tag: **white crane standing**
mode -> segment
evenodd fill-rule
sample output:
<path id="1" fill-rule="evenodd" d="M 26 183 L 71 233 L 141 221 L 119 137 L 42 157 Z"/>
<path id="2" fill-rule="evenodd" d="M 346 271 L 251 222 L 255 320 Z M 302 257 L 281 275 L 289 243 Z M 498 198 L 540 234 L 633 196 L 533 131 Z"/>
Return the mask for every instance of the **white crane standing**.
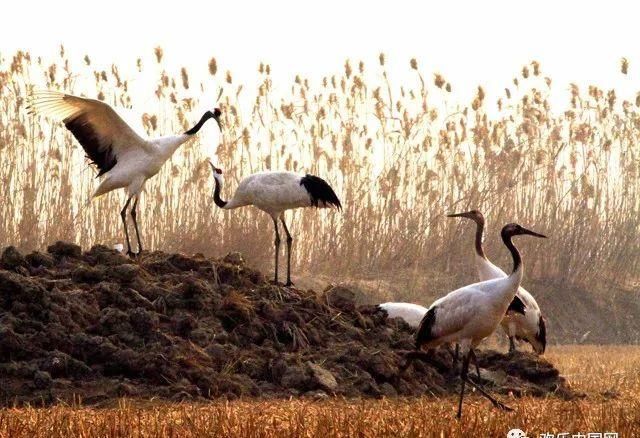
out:
<path id="1" fill-rule="evenodd" d="M 464 359 L 461 374 L 461 389 L 457 417 L 461 417 L 465 383 L 469 383 L 492 402 L 494 406 L 507 410 L 511 409 L 499 402 L 479 386 L 467 378 L 470 358 L 477 364 L 474 348 L 485 338 L 495 331 L 518 290 L 523 274 L 523 263 L 519 252 L 512 241 L 512 237 L 518 235 L 531 235 L 537 237 L 547 237 L 516 224 L 512 223 L 504 226 L 501 232 L 502 240 L 511 253 L 513 260 L 513 271 L 509 276 L 477 283 L 458 289 L 435 301 L 429 308 L 420 325 L 416 334 L 415 351 L 408 354 L 404 370 L 413 359 L 425 356 L 420 350 L 424 348 L 431 350 L 445 343 L 458 342 Z"/>
<path id="2" fill-rule="evenodd" d="M 216 205 L 220 208 L 227 210 L 252 205 L 265 212 L 272 218 L 275 229 L 275 267 L 274 282 L 278 284 L 278 266 L 280 239 L 278 228 L 278 219 L 280 219 L 287 237 L 287 277 L 286 286 L 292 285 L 290 273 L 292 237 L 285 223 L 284 214 L 286 210 L 305 207 L 328 208 L 333 206 L 340 210 L 342 206 L 337 196 L 328 183 L 319 177 L 307 174 L 303 176 L 291 172 L 281 171 L 268 171 L 256 173 L 245 177 L 238 186 L 231 200 L 225 201 L 220 198 L 223 182 L 222 171 L 211 163 L 215 184 L 213 198 Z"/>
<path id="3" fill-rule="evenodd" d="M 510 353 L 516 350 L 514 339 L 520 339 L 530 343 L 537 354 L 543 354 L 546 348 L 546 324 L 535 298 L 523 287 L 519 287 L 515 297 L 501 322 L 501 327 L 508 336 L 510 345 L 508 349 Z M 475 262 L 480 282 L 508 276 L 504 271 L 492 263 L 486 256 L 482 247 L 485 222 L 485 218 L 479 210 L 472 210 L 464 213 L 449 214 L 448 217 L 461 217 L 473 220 L 476 224 L 475 247 Z"/>
<path id="4" fill-rule="evenodd" d="M 187 131 L 181 134 L 153 139 L 144 139 L 129 126 L 110 106 L 103 102 L 54 91 L 35 92 L 30 98 L 30 111 L 60 120 L 82 146 L 88 158 L 99 170 L 98 177 L 104 177 L 92 197 L 96 197 L 123 187 L 127 192 L 127 200 L 120 214 L 123 222 L 128 249 L 127 254 L 133 256 L 140 254 L 142 250 L 136 210 L 140 194 L 147 180 L 157 174 L 163 165 L 181 145 L 194 137 L 208 119 L 214 119 L 221 126 L 219 109 L 205 112 L 197 124 Z M 126 213 L 132 198 L 136 198 L 130 212 L 134 224 L 138 246 L 138 253 L 132 253 L 126 219 Z"/>

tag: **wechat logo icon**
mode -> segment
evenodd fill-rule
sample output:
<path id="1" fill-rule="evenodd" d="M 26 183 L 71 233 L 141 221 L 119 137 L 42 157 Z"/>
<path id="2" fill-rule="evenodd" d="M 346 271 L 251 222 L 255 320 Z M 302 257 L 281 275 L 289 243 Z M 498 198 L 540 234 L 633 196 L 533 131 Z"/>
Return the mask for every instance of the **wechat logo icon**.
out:
<path id="1" fill-rule="evenodd" d="M 511 429 L 507 434 L 507 438 L 527 438 L 526 434 L 520 429 Z"/>

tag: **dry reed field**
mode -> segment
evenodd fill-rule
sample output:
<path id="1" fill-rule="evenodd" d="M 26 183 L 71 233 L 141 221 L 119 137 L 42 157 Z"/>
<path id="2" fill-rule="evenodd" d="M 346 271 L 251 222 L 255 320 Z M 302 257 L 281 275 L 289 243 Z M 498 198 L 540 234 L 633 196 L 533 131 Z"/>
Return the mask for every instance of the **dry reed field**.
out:
<path id="1" fill-rule="evenodd" d="M 118 437 L 283 436 L 295 437 L 304 436 L 368 437 L 375 436 L 488 436 L 505 437 L 510 429 L 520 428 L 533 438 L 542 433 L 565 433 L 586 435 L 590 432 L 617 432 L 619 437 L 635 437 L 640 433 L 640 376 L 637 371 L 640 366 L 640 348 L 627 346 L 564 346 L 554 348 L 547 354 L 568 378 L 574 388 L 585 393 L 585 398 L 567 402 L 553 397 L 546 399 L 527 398 L 508 400 L 516 412 L 506 413 L 491 409 L 485 400 L 471 396 L 461 421 L 455 421 L 455 397 L 440 399 L 385 399 L 376 401 L 340 400 L 317 401 L 301 400 L 215 402 L 210 404 L 141 404 L 123 400 L 105 408 L 57 407 L 45 409 L 5 409 L 0 412 L 0 437 Z"/>
<path id="2" fill-rule="evenodd" d="M 348 281 L 364 297 L 358 304 L 394 300 L 428 304 L 443 292 L 476 280 L 471 262 L 471 227 L 445 214 L 479 208 L 488 219 L 486 253 L 502 267 L 510 264 L 497 232 L 504 223 L 517 222 L 550 236 L 549 240 L 521 239 L 526 269 L 525 283 L 537 297 L 548 321 L 550 346 L 545 356 L 581 396 L 565 401 L 558 393 L 544 398 L 502 396 L 515 412 L 499 412 L 474 393 L 467 397 L 462 421 L 455 421 L 456 397 L 349 399 L 320 395 L 287 400 L 247 399 L 193 403 L 112 399 L 94 407 L 57 405 L 44 408 L 21 407 L 0 409 L 0 437 L 391 436 L 506 436 L 509 429 L 520 428 L 533 438 L 543 433 L 579 434 L 616 432 L 622 437 L 640 436 L 640 346 L 564 345 L 560 343 L 640 343 L 638 291 L 640 259 L 640 134 L 640 94 L 619 97 L 615 90 L 571 85 L 565 108 L 551 107 L 547 98 L 558 91 L 537 60 L 525 65 L 500 96 L 488 96 L 480 86 L 471 102 L 456 102 L 451 83 L 442 74 L 426 75 L 416 59 L 406 60 L 412 80 L 399 84 L 390 80 L 385 53 L 372 65 L 346 59 L 342 71 L 310 78 L 295 75 L 289 85 L 274 84 L 270 64 L 258 64 L 255 90 L 239 83 L 212 58 L 198 66 L 171 70 L 161 47 L 131 62 L 135 68 L 95 67 L 90 56 L 71 60 L 62 48 L 51 59 L 21 51 L 0 59 L 0 182 L 4 194 L 0 207 L 0 249 L 12 245 L 24 253 L 45 248 L 58 239 L 74 242 L 87 249 L 96 244 L 107 245 L 106 251 L 124 240 L 119 212 L 124 202 L 123 193 L 110 193 L 88 203 L 98 183 L 81 147 L 63 125 L 27 112 L 28 95 L 37 90 L 55 90 L 99 99 L 117 107 L 138 111 L 140 128 L 152 137 L 185 131 L 214 103 L 222 112 L 222 133 L 213 144 L 205 135 L 182 147 L 146 186 L 139 211 L 145 249 L 218 257 L 239 250 L 252 268 L 269 273 L 273 259 L 270 217 L 251 208 L 227 212 L 215 207 L 211 195 L 213 184 L 207 158 L 224 170 L 227 194 L 248 174 L 264 170 L 287 170 L 318 175 L 331 182 L 344 206 L 342 213 L 302 210 L 287 215 L 296 239 L 293 253 L 294 281 L 302 289 L 330 290 L 328 286 Z M 144 257 L 126 267 L 137 276 Z M 232 297 L 242 304 L 251 302 L 234 289 Z M 218 102 L 202 102 L 201 95 L 218 95 Z M 16 269 L 31 284 L 33 271 Z M 86 269 L 107 278 L 111 269 Z M 621 59 L 620 76 L 628 75 L 629 65 Z M 72 265 L 62 258 L 60 272 Z M 69 296 L 80 291 L 71 283 Z M 5 252 L 22 257 L 13 247 Z M 15 305 L 16 316 L 27 314 Z"/>
<path id="3" fill-rule="evenodd" d="M 259 64 L 256 91 L 234 82 L 233 73 L 219 69 L 215 57 L 197 70 L 208 78 L 196 84 L 186 68 L 172 73 L 163 64 L 164 51 L 157 47 L 153 56 L 138 58 L 132 77 L 124 77 L 117 65 L 105 70 L 94 68 L 90 57 L 70 61 L 61 46 L 59 55 L 49 61 L 22 51 L 0 61 L 0 178 L 7 195 L 0 206 L 0 242 L 28 250 L 42 247 L 56 239 L 73 240 L 85 246 L 98 242 L 110 245 L 122 241 L 121 223 L 117 214 L 123 202 L 122 194 L 109 194 L 85 206 L 96 185 L 95 172 L 85 168 L 83 152 L 63 126 L 26 114 L 26 95 L 33 89 L 54 89 L 95 97 L 119 107 L 130 107 L 141 113 L 141 124 L 150 136 L 179 132 L 200 117 L 198 96 L 205 90 L 221 91 L 224 131 L 218 144 L 193 143 L 181 149 L 147 186 L 140 213 L 146 244 L 150 249 L 219 255 L 235 249 L 251 256 L 249 262 L 263 269 L 271 264 L 271 234 L 263 232 L 270 224 L 267 216 L 250 208 L 230 213 L 217 210 L 211 200 L 212 180 L 205 158 L 213 155 L 233 188 L 248 173 L 272 168 L 314 173 L 330 180 L 346 206 L 342 215 L 296 212 L 292 226 L 300 245 L 294 250 L 294 265 L 338 278 L 365 277 L 382 272 L 442 272 L 453 277 L 468 267 L 469 245 L 460 222 L 446 219 L 445 213 L 479 207 L 489 219 L 488 252 L 501 263 L 507 260 L 495 233 L 503 223 L 517 221 L 547 232 L 553 237 L 546 242 L 522 242 L 526 253 L 543 255 L 528 259 L 528 278 L 605 291 L 612 285 L 627 287 L 635 283 L 640 262 L 639 241 L 627 237 L 638 233 L 640 175 L 638 167 L 640 120 L 640 96 L 618 96 L 614 90 L 572 88 L 566 108 L 551 108 L 547 100 L 553 83 L 536 60 L 525 66 L 501 96 L 487 96 L 480 86 L 472 102 L 454 102 L 449 96 L 453 85 L 442 75 L 424 76 L 416 59 L 407 62 L 415 80 L 402 84 L 389 82 L 383 53 L 375 66 L 347 59 L 342 72 L 311 78 L 295 77 L 289 88 L 274 87 L 269 64 Z M 401 298 L 410 299 L 423 292 L 415 282 L 405 282 Z M 628 66 L 623 59 L 620 75 L 626 74 Z"/>

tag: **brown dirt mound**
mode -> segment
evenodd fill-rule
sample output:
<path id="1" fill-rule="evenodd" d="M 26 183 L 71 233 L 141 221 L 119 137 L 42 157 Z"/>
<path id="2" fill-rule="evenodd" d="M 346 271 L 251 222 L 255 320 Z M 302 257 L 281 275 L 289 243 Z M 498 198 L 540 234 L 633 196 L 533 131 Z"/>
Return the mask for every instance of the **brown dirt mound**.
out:
<path id="1" fill-rule="evenodd" d="M 24 256 L 11 246 L 0 257 L 0 402 L 4 404 L 68 402 L 80 398 L 85 404 L 97 403 L 119 396 L 147 398 L 158 397 L 174 400 L 248 396 L 270 397 L 342 395 L 348 397 L 443 395 L 456 390 L 459 380 L 448 372 L 452 358 L 447 351 L 437 352 L 432 363 L 419 362 L 399 376 L 404 351 L 412 349 L 412 330 L 402 322 L 389 319 L 373 306 L 356 307 L 349 289 L 337 288 L 320 293 L 270 285 L 258 271 L 248 268 L 238 253 L 218 260 L 157 252 L 149 253 L 134 261 L 102 245 L 84 253 L 75 245 L 58 241 L 44 253 L 35 252 Z M 554 392 L 566 397 L 572 394 L 557 370 L 546 361 L 524 353 L 509 357 L 493 352 L 480 352 L 479 357 L 486 385 L 504 393 L 543 395 Z"/>

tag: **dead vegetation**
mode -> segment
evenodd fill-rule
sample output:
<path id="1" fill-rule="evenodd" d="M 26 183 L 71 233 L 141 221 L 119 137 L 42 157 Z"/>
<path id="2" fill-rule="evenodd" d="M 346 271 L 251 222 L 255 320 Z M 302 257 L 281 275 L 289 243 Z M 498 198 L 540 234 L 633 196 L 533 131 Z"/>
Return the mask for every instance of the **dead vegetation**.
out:
<path id="1" fill-rule="evenodd" d="M 417 362 L 404 373 L 399 372 L 405 353 L 413 348 L 413 331 L 401 321 L 390 320 L 374 306 L 357 306 L 352 291 L 338 286 L 321 293 L 270 285 L 259 272 L 248 268 L 236 253 L 219 260 L 158 252 L 146 253 L 136 262 L 106 247 L 96 246 L 84 253 L 74 244 L 57 242 L 44 253 L 21 254 L 13 247 L 6 248 L 0 260 L 0 400 L 5 405 L 72 403 L 75 399 L 91 405 L 107 403 L 119 397 L 201 401 L 214 399 L 307 397 L 318 400 L 332 396 L 373 398 L 403 396 L 444 396 L 457 390 L 457 378 L 451 373 L 451 354 L 441 350 L 430 363 Z M 483 382 L 499 392 L 521 397 L 554 395 L 563 398 L 576 397 L 552 364 L 527 352 L 509 356 L 485 350 L 479 357 Z"/>
<path id="2" fill-rule="evenodd" d="M 405 436 L 409 437 L 454 436 L 505 436 L 510 429 L 519 428 L 532 438 L 546 432 L 557 434 L 563 432 L 586 435 L 590 432 L 617 432 L 621 438 L 640 435 L 640 381 L 637 370 L 640 366 L 640 348 L 625 346 L 574 346 L 553 348 L 548 353 L 550 358 L 570 380 L 577 390 L 586 392 L 587 397 L 569 402 L 554 398 L 523 398 L 508 400 L 516 412 L 506 413 L 493 410 L 483 398 L 468 396 L 463 421 L 455 421 L 455 397 L 439 399 L 423 398 L 385 398 L 381 400 L 310 400 L 306 399 L 253 401 L 246 400 L 172 404 L 135 402 L 130 400 L 119 400 L 99 409 L 75 406 L 57 406 L 49 408 L 0 409 L 0 437 L 20 438 L 102 436 L 107 438 L 128 436 L 147 437 L 190 437 L 213 436 L 262 437 L 277 436 L 344 437 Z M 612 391 L 612 385 L 620 389 Z"/>
<path id="3" fill-rule="evenodd" d="M 544 257 L 528 257 L 528 278 L 542 281 L 545 291 L 566 286 L 607 293 L 612 285 L 627 290 L 636 284 L 640 258 L 639 240 L 627 238 L 638 234 L 640 96 L 618 96 L 614 90 L 572 88 L 566 108 L 550 108 L 546 95 L 558 92 L 538 61 L 525 66 L 501 96 L 488 96 L 480 86 L 472 102 L 454 102 L 449 91 L 452 86 L 443 75 L 425 76 L 417 59 L 408 64 L 416 80 L 402 84 L 389 83 L 383 53 L 376 66 L 347 60 L 342 71 L 315 78 L 296 77 L 290 87 L 273 86 L 269 64 L 260 64 L 256 91 L 238 83 L 213 58 L 201 66 L 208 76 L 199 83 L 188 69 L 170 71 L 163 62 L 166 57 L 161 48 L 136 62 L 136 69 L 127 77 L 118 66 L 95 68 L 89 56 L 75 65 L 62 50 L 50 61 L 22 51 L 0 61 L 0 181 L 7 195 L 0 206 L 0 241 L 29 252 L 59 238 L 89 246 L 98 242 L 111 245 L 123 239 L 118 213 L 122 201 L 115 193 L 84 207 L 95 185 L 92 171 L 86 170 L 82 151 L 62 126 L 26 115 L 25 98 L 32 87 L 57 89 L 97 97 L 115 105 L 146 111 L 141 120 L 144 130 L 153 135 L 178 131 L 200 116 L 198 95 L 221 88 L 225 130 L 219 144 L 186 145 L 146 188 L 152 202 L 142 203 L 141 219 L 150 248 L 216 255 L 238 250 L 250 257 L 250 263 L 265 270 L 272 262 L 268 218 L 250 209 L 229 213 L 216 210 L 209 199 L 211 180 L 203 155 L 214 155 L 232 183 L 249 173 L 266 169 L 285 169 L 322 175 L 334 184 L 346 207 L 342 216 L 297 212 L 293 225 L 298 238 L 293 261 L 300 268 L 344 278 L 360 278 L 408 271 L 457 276 L 454 283 L 470 280 L 468 237 L 458 222 L 445 219 L 443 213 L 479 207 L 491 221 L 486 251 L 499 262 L 507 260 L 495 233 L 502 224 L 516 220 L 553 236 L 544 246 Z M 401 298 L 417 301 L 422 294 L 437 295 L 443 290 L 421 290 L 408 281 Z M 525 254 L 541 254 L 541 242 L 523 242 Z"/>
<path id="4" fill-rule="evenodd" d="M 4 250 L 1 262 L 2 314 L 0 392 L 4 404 L 82 403 L 103 406 L 0 409 L 0 436 L 252 436 L 503 435 L 516 425 L 529 433 L 615 431 L 622 436 L 639 436 L 638 350 L 630 347 L 553 347 L 547 356 L 570 381 L 570 391 L 553 366 L 524 354 L 514 361 L 487 351 L 481 358 L 488 382 L 517 408 L 514 414 L 495 413 L 484 401 L 470 397 L 463 422 L 452 421 L 455 400 L 447 395 L 457 386 L 430 365 L 419 366 L 400 380 L 394 378 L 400 351 L 410 345 L 409 331 L 334 291 L 335 296 L 273 287 L 235 255 L 220 260 L 171 254 L 177 251 L 218 255 L 239 250 L 248 255 L 250 264 L 266 268 L 272 263 L 267 218 L 249 209 L 228 214 L 215 210 L 207 199 L 211 183 L 201 148 L 214 153 L 230 179 L 267 168 L 316 173 L 332 181 L 347 207 L 341 216 L 297 212 L 293 224 L 298 238 L 293 263 L 316 274 L 386 283 L 380 294 L 427 304 L 444 291 L 475 278 L 469 262 L 469 233 L 442 214 L 471 207 L 482 209 L 491 221 L 486 251 L 499 262 L 506 260 L 494 233 L 502 223 L 516 220 L 552 235 L 542 251 L 536 242 L 523 242 L 529 282 L 550 318 L 551 338 L 580 342 L 639 341 L 636 277 L 640 258 L 638 233 L 640 96 L 618 96 L 614 90 L 572 88 L 567 108 L 550 108 L 545 96 L 555 90 L 537 62 L 526 65 L 501 96 L 487 96 L 481 87 L 469 104 L 451 101 L 451 84 L 441 75 L 425 78 L 416 59 L 409 63 L 415 83 L 389 84 L 383 54 L 375 67 L 347 61 L 343 71 L 320 78 L 296 78 L 285 95 L 275 93 L 269 65 L 260 64 L 258 89 L 246 100 L 247 90 L 211 58 L 206 86 L 197 82 L 187 69 L 168 72 L 159 47 L 151 60 L 137 60 L 137 73 L 127 78 L 117 66 L 97 70 L 87 55 L 82 66 L 72 64 L 63 51 L 51 62 L 22 51 L 0 61 L 0 179 L 5 195 L 0 206 L 0 241 L 20 248 Z M 150 248 L 163 249 L 135 263 L 99 245 L 84 253 L 76 246 L 62 243 L 42 248 L 59 238 L 90 245 L 121 242 L 117 194 L 84 205 L 96 184 L 79 148 L 61 126 L 27 116 L 24 101 L 32 86 L 81 93 L 120 106 L 153 111 L 141 115 L 142 128 L 154 135 L 182 129 L 199 116 L 197 94 L 212 86 L 225 89 L 221 100 L 226 130 L 219 143 L 184 147 L 149 185 L 141 217 Z M 179 404 L 125 402 L 119 397 L 183 401 Z M 586 392 L 586 398 L 536 397 L 558 389 L 565 396 Z M 329 393 L 351 398 L 323 400 Z"/>

